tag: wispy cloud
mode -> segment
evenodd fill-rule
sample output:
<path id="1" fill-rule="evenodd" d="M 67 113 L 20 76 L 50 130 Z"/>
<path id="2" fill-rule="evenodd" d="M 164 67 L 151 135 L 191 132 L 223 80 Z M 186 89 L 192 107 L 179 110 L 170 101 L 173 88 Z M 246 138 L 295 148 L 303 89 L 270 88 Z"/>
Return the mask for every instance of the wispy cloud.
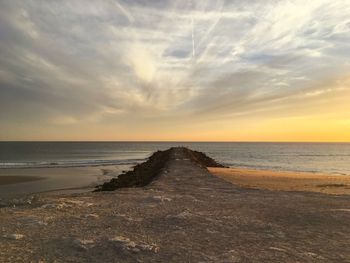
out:
<path id="1" fill-rule="evenodd" d="M 125 9 L 118 1 L 115 0 L 113 1 L 116 6 L 121 12 L 129 21 L 131 23 L 133 23 L 135 19 L 134 18 L 130 13 L 130 12 Z"/>
<path id="2" fill-rule="evenodd" d="M 191 28 L 192 44 L 192 56 L 195 57 L 195 47 L 194 32 L 194 20 L 192 15 L 191 18 Z"/>
<path id="3" fill-rule="evenodd" d="M 14 0 L 0 2 L 0 119 L 3 126 L 15 119 L 27 123 L 43 123 L 59 125 L 72 126 L 87 122 L 98 122 L 102 123 L 124 121 L 126 126 L 132 120 L 146 120 L 158 123 L 170 117 L 180 123 L 185 120 L 210 120 L 216 117 L 233 120 L 238 116 L 256 116 L 257 112 L 267 112 L 271 115 L 280 116 L 286 111 L 297 116 L 301 112 L 292 110 L 294 103 L 324 103 L 318 98 L 331 94 L 330 101 L 349 88 L 347 81 L 341 88 L 333 88 L 349 74 L 350 62 L 350 1 L 332 0 L 307 1 L 303 0 L 231 1 L 153 1 L 146 3 L 137 0 L 81 1 L 47 1 L 40 3 Z"/>

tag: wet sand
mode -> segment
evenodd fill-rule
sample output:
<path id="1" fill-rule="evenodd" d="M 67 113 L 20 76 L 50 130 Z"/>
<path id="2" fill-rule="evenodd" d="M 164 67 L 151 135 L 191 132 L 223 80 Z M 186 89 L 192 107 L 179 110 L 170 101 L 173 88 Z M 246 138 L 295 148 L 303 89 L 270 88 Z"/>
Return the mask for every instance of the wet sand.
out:
<path id="1" fill-rule="evenodd" d="M 330 175 L 313 173 L 299 172 L 288 172 L 264 170 L 256 170 L 240 168 L 214 168 L 207 168 L 211 173 L 227 181 L 244 188 L 260 189 L 284 191 L 299 191 L 314 192 L 337 195 L 341 195 L 345 194 L 350 195 L 350 176 L 344 175 Z"/>
<path id="2" fill-rule="evenodd" d="M 0 199 L 15 197 L 35 193 L 61 190 L 64 189 L 77 189 L 76 192 L 80 192 L 79 188 L 93 187 L 116 176 L 122 172 L 120 171 L 129 169 L 129 166 L 94 166 L 92 167 L 70 167 L 62 168 L 64 167 L 56 168 L 24 168 L 4 169 L 0 169 Z"/>
<path id="3" fill-rule="evenodd" d="M 0 176 L 0 185 L 5 185 L 21 183 L 35 181 L 41 180 L 45 179 L 45 177 L 33 176 L 9 176 L 3 175 L 5 176 Z"/>

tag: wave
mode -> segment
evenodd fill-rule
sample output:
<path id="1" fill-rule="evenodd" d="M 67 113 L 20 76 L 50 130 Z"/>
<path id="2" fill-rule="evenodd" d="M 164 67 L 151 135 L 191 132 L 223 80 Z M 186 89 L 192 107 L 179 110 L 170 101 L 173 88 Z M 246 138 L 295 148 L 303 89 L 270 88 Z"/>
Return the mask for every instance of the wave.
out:
<path id="1" fill-rule="evenodd" d="M 67 160 L 51 161 L 29 162 L 0 162 L 0 168 L 4 169 L 17 168 L 54 168 L 77 167 L 97 166 L 120 165 L 133 165 L 144 161 L 147 159 L 134 159 L 112 160 Z"/>

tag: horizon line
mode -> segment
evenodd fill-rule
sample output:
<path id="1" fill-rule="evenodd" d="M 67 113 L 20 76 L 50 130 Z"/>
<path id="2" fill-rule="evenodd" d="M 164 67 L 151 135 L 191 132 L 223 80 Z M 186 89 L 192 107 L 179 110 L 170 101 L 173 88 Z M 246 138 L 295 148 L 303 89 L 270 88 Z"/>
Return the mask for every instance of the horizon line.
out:
<path id="1" fill-rule="evenodd" d="M 180 141 L 172 140 L 162 140 L 158 141 L 154 140 L 0 140 L 0 143 L 9 142 L 61 142 L 65 142 L 80 143 L 84 142 L 89 143 L 89 142 L 94 143 L 98 142 L 115 143 L 119 142 L 120 143 L 350 143 L 350 141 L 208 141 L 210 140 L 206 141 L 205 140 L 201 141 L 189 141 L 183 140 L 185 141 L 179 140 Z"/>

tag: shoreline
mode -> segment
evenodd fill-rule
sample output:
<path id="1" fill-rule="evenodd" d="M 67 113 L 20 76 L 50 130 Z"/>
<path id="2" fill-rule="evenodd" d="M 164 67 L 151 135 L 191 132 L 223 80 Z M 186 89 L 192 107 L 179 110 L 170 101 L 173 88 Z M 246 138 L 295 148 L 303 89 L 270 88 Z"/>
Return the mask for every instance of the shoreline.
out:
<path id="1" fill-rule="evenodd" d="M 277 191 L 290 191 L 313 192 L 336 195 L 350 195 L 350 176 L 346 175 L 324 174 L 320 173 L 306 172 L 280 171 L 268 170 L 260 170 L 236 167 L 238 168 L 225 168 L 207 167 L 210 173 L 233 184 L 237 185 L 243 188 L 259 189 Z"/>
<path id="2" fill-rule="evenodd" d="M 285 191 L 297 191 L 316 192 L 330 194 L 346 194 L 350 195 L 350 175 L 340 174 L 330 174 L 315 172 L 272 170 L 256 169 L 241 167 L 207 167 L 210 173 L 229 182 L 245 188 Z M 105 177 L 105 182 L 109 182 L 107 174 L 111 173 L 115 166 L 99 165 L 97 166 L 71 167 L 29 168 L 10 168 L 0 169 L 0 187 L 10 187 L 25 183 L 33 183 L 45 180 L 50 179 L 50 176 L 43 176 L 44 173 L 51 170 L 63 170 L 67 169 L 67 173 L 71 174 L 71 169 L 78 170 L 79 168 L 92 169 L 100 168 L 102 174 L 96 175 L 97 179 L 96 183 L 101 181 L 101 177 Z M 93 189 L 95 187 L 88 183 L 78 186 L 73 186 L 33 192 L 29 194 L 35 194 L 55 192 L 76 190 L 79 192 L 84 189 L 89 188 Z M 29 175 L 4 175 L 3 172 L 16 171 L 24 171 L 28 169 Z M 34 170 L 41 171 L 34 174 L 30 171 Z M 116 176 L 115 170 L 112 178 Z"/>
<path id="3" fill-rule="evenodd" d="M 265 170 L 261 169 L 256 169 L 241 167 L 207 167 L 210 173 L 231 183 L 244 188 L 284 191 L 297 191 L 316 192 L 335 195 L 342 194 L 350 195 L 350 175 L 340 174 L 330 174 L 315 172 Z M 118 174 L 114 171 L 115 166 L 111 166 L 99 165 L 100 166 L 78 167 L 62 167 L 58 168 L 54 167 L 46 168 L 16 168 L 0 169 L 0 187 L 13 187 L 26 183 L 34 183 L 50 179 L 50 175 L 44 175 L 45 172 L 50 171 L 67 169 L 67 174 L 71 174 L 71 170 L 87 169 L 99 169 L 102 173 L 94 175 L 97 177 L 96 183 L 103 181 L 102 176 L 107 183 L 109 173 L 113 173 L 112 179 Z M 80 192 L 88 188 L 93 189 L 96 185 L 92 186 L 90 182 L 79 186 L 75 185 L 40 191 L 31 192 L 30 194 L 35 194 L 65 191 L 72 192 L 76 191 Z M 29 171 L 28 175 L 7 175 L 7 172 L 17 171 Z M 35 170 L 41 172 L 32 173 Z"/>
<path id="4" fill-rule="evenodd" d="M 52 192 L 63 191 L 74 192 L 74 188 L 76 192 L 80 192 L 89 187 L 94 188 L 94 187 L 119 175 L 122 171 L 131 169 L 129 165 L 119 165 L 117 166 L 69 167 L 65 168 L 53 168 L 5 169 L 0 169 L 0 199 L 8 199 L 14 197 L 20 197 L 30 195 L 39 194 L 43 192 Z"/>

